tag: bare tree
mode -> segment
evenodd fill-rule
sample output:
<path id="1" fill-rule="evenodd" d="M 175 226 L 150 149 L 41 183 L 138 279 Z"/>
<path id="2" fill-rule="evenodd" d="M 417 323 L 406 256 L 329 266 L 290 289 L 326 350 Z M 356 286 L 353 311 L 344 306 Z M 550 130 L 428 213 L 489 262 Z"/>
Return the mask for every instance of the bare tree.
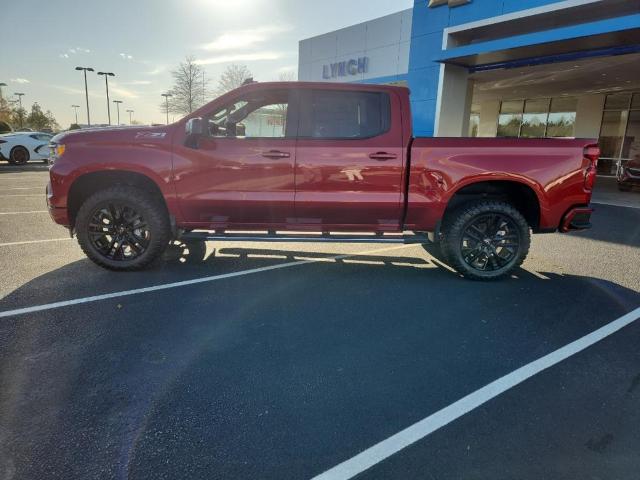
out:
<path id="1" fill-rule="evenodd" d="M 291 70 L 287 70 L 282 72 L 279 74 L 278 80 L 282 82 L 292 82 L 297 80 L 297 76 L 295 72 Z"/>
<path id="2" fill-rule="evenodd" d="M 181 62 L 177 69 L 171 72 L 174 79 L 174 84 L 170 91 L 171 95 L 169 103 L 169 112 L 184 115 L 191 113 L 198 108 L 203 105 L 206 98 L 208 82 L 205 77 L 203 68 L 196 63 L 195 57 L 191 56 L 187 56 L 184 62 Z M 161 111 L 166 112 L 166 103 L 163 102 L 160 106 Z"/>
<path id="3" fill-rule="evenodd" d="M 241 86 L 242 86 L 245 81 L 252 78 L 253 76 L 249 69 L 244 65 L 236 65 L 234 64 L 227 67 L 227 68 L 222 74 L 219 80 L 217 93 L 221 95 Z"/>

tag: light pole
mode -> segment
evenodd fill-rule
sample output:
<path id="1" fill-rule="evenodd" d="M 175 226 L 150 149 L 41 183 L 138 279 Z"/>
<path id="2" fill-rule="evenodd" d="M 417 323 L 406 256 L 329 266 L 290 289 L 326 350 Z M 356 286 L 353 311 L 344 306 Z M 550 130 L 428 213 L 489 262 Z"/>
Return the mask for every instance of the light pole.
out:
<path id="1" fill-rule="evenodd" d="M 4 98 L 3 97 L 2 92 L 2 87 L 4 87 L 9 86 L 6 83 L 0 82 L 0 99 Z"/>
<path id="2" fill-rule="evenodd" d="M 120 123 L 119 110 L 119 105 L 124 102 L 123 101 L 117 100 L 113 100 L 113 104 L 114 102 L 117 106 L 117 124 L 119 127 Z"/>
<path id="3" fill-rule="evenodd" d="M 164 93 L 160 95 L 164 97 L 165 97 L 166 109 L 166 122 L 167 126 L 169 123 L 169 119 L 168 115 L 169 111 L 168 102 L 168 98 L 174 96 L 170 93 Z"/>
<path id="4" fill-rule="evenodd" d="M 103 75 L 105 79 L 106 93 L 107 104 L 108 114 L 108 122 L 111 126 L 110 109 L 109 95 L 108 82 L 108 77 L 110 76 L 114 77 L 115 75 L 114 73 L 110 72 L 99 72 L 97 74 L 99 75 Z"/>
<path id="5" fill-rule="evenodd" d="M 94 69 L 90 67 L 76 67 L 75 70 L 80 71 L 84 71 L 85 94 L 86 98 L 87 118 L 87 125 L 91 127 L 90 120 L 89 104 L 88 97 L 87 75 L 87 71 L 94 72 Z"/>
<path id="6" fill-rule="evenodd" d="M 77 109 L 81 106 L 77 105 L 71 105 L 75 112 L 75 123 L 77 126 L 78 122 L 78 111 Z"/>
<path id="7" fill-rule="evenodd" d="M 129 113 L 130 125 L 132 125 L 132 113 L 134 113 L 134 110 L 128 109 L 125 111 Z"/>
<path id="8" fill-rule="evenodd" d="M 21 99 L 21 98 L 26 94 L 22 93 L 15 92 L 14 95 L 18 97 L 20 117 L 20 128 L 24 127 L 23 126 L 23 118 L 24 114 L 23 113 Z"/>

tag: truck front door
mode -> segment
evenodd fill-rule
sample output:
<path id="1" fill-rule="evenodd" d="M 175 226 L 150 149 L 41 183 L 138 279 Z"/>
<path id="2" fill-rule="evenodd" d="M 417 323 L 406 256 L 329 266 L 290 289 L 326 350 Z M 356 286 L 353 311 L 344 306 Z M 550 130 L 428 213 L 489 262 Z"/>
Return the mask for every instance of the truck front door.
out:
<path id="1" fill-rule="evenodd" d="M 300 90 L 300 113 L 295 172 L 296 181 L 295 210 L 298 224 L 307 227 L 316 227 L 320 230 L 338 229 L 395 230 L 399 228 L 402 208 L 402 182 L 404 166 L 400 102 L 396 95 L 382 91 L 309 88 Z"/>
<path id="2" fill-rule="evenodd" d="M 206 224 L 210 228 L 245 227 L 274 227 L 294 222 L 294 190 L 295 134 L 288 123 L 290 91 L 285 89 L 258 89 L 244 93 L 221 106 L 216 107 L 203 118 L 205 133 L 192 144 L 182 138 L 178 139 L 174 148 L 174 182 L 181 211 L 187 222 L 201 225 Z"/>

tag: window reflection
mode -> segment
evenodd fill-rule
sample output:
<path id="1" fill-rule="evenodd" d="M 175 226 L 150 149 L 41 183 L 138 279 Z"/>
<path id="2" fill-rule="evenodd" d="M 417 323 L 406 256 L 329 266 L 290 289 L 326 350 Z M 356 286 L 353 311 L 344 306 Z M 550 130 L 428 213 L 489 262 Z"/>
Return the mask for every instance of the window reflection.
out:
<path id="1" fill-rule="evenodd" d="M 502 102 L 498 124 L 498 136 L 505 137 L 525 137 L 532 138 L 555 137 L 573 137 L 574 133 L 577 104 L 577 99 L 571 97 L 549 99 L 532 99 L 524 101 L 510 101 Z"/>
<path id="2" fill-rule="evenodd" d="M 640 94 L 622 93 L 607 95 L 602 121 L 599 141 L 602 151 L 602 155 L 598 165 L 598 173 L 608 175 L 615 175 L 621 166 L 630 159 L 637 158 L 640 154 Z"/>

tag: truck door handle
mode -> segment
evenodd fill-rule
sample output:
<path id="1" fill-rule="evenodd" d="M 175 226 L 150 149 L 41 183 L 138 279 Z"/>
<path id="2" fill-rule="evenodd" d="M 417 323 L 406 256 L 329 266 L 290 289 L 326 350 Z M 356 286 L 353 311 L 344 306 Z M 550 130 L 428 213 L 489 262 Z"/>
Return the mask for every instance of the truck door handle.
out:
<path id="1" fill-rule="evenodd" d="M 392 160 L 397 158 L 397 155 L 385 152 L 378 152 L 374 153 L 370 153 L 369 158 L 374 160 L 383 161 Z"/>
<path id="2" fill-rule="evenodd" d="M 270 150 L 272 151 L 267 151 L 262 153 L 262 157 L 273 159 L 290 158 L 290 154 L 291 153 L 274 150 Z"/>

